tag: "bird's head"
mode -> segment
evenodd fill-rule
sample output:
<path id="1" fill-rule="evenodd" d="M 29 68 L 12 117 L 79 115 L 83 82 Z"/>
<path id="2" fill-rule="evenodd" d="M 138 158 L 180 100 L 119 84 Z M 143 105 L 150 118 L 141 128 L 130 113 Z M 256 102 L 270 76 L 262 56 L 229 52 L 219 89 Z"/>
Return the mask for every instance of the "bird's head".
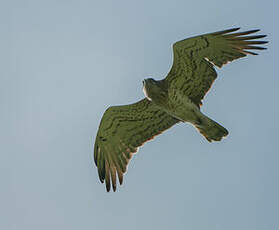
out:
<path id="1" fill-rule="evenodd" d="M 143 80 L 143 91 L 147 99 L 151 101 L 152 100 L 156 102 L 157 101 L 165 94 L 165 90 L 164 83 L 163 81 L 157 81 L 152 78 L 148 78 Z"/>
<path id="2" fill-rule="evenodd" d="M 157 83 L 157 81 L 152 78 L 146 78 L 148 79 L 144 79 L 143 82 L 143 87 L 147 86 L 151 86 L 152 88 L 152 85 L 156 85 Z"/>

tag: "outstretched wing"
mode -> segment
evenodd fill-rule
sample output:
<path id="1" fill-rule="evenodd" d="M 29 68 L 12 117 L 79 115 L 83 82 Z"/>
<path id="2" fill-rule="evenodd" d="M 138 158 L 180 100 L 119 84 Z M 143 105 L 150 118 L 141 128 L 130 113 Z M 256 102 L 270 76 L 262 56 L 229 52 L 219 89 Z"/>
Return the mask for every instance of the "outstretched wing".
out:
<path id="1" fill-rule="evenodd" d="M 202 35 L 190 38 L 177 42 L 173 46 L 173 50 L 174 56 L 173 65 L 166 79 L 169 83 L 170 89 L 179 90 L 189 97 L 197 105 L 201 105 L 201 101 L 206 93 L 210 88 L 217 75 L 213 65 L 220 67 L 229 62 L 245 56 L 248 54 L 258 55 L 250 50 L 261 50 L 266 48 L 257 45 L 264 44 L 268 42 L 255 40 L 267 36 L 265 35 L 248 35 L 260 31 L 258 30 L 252 30 L 244 32 L 232 33 L 240 29 L 238 28 L 231 29 Z"/>
<path id="2" fill-rule="evenodd" d="M 94 160 L 98 170 L 99 177 L 101 182 L 106 182 L 106 188 L 109 192 L 112 183 L 113 190 L 116 191 L 116 173 L 117 173 L 120 185 L 122 184 L 123 178 L 123 174 L 126 172 L 128 163 L 131 158 L 137 151 L 138 147 L 142 145 L 147 141 L 151 139 L 155 136 L 161 133 L 175 124 L 179 121 L 158 108 L 154 103 L 146 99 L 144 99 L 134 104 L 109 107 L 104 114 L 99 127 L 95 142 L 94 151 Z"/>

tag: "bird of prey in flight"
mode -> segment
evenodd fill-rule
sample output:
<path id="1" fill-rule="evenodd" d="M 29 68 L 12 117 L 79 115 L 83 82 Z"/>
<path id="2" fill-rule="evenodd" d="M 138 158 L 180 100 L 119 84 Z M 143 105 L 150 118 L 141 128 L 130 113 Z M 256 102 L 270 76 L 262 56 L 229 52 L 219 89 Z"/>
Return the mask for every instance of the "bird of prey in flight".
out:
<path id="1" fill-rule="evenodd" d="M 105 112 L 102 118 L 95 141 L 94 152 L 94 160 L 98 170 L 99 178 L 102 183 L 105 181 L 107 191 L 110 191 L 111 185 L 114 191 L 116 190 L 116 180 L 117 176 L 121 185 L 123 181 L 123 174 L 126 172 L 128 164 L 133 155 L 143 144 L 179 122 L 189 122 L 209 141 L 219 141 L 224 137 L 228 135 L 228 131 L 222 126 L 205 115 L 201 111 L 202 100 L 216 78 L 217 74 L 215 70 L 215 66 L 220 68 L 225 64 L 234 60 L 244 57 L 248 54 L 257 55 L 253 50 L 260 50 L 267 49 L 258 45 L 267 43 L 267 41 L 261 41 L 256 39 L 264 38 L 267 35 L 254 35 L 260 30 L 251 30 L 243 32 L 236 32 L 241 28 L 234 28 L 184 39 L 173 44 L 173 64 L 168 74 L 163 80 L 155 80 L 151 78 L 143 80 L 143 89 L 145 98 L 133 104 L 127 105 L 109 107 Z"/>

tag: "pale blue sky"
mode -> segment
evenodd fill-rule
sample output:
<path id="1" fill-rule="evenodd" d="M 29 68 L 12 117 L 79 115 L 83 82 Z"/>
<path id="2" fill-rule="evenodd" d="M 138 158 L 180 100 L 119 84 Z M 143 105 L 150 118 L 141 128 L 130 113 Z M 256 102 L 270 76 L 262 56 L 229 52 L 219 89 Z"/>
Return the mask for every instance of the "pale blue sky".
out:
<path id="1" fill-rule="evenodd" d="M 0 59 L 2 64 L 0 70 L 0 134 L 2 142 L 0 146 L 0 177 L 1 181 L 0 200 L 0 229 L 13 230 L 59 230 L 155 229 L 224 230 L 278 230 L 279 197 L 278 168 L 279 157 L 278 144 L 278 91 L 279 79 L 277 71 L 279 46 L 278 15 L 278 3 L 271 1 L 216 0 L 160 1 L 145 0 L 137 1 L 66 1 L 14 0 L 0 2 L 0 16 L 1 35 L 0 40 Z M 165 77 L 172 63 L 171 43 L 198 34 L 231 28 L 239 25 L 244 30 L 260 28 L 264 34 L 268 34 L 268 50 L 261 52 L 259 56 L 251 56 L 234 62 L 218 71 L 219 77 L 204 101 L 203 112 L 226 127 L 231 134 L 221 143 L 208 143 L 192 126 L 185 124 L 177 125 L 152 141 L 147 143 L 132 160 L 122 186 L 114 193 L 106 193 L 104 185 L 99 182 L 96 168 L 93 162 L 93 145 L 98 126 L 103 113 L 108 106 L 132 103 L 142 98 L 142 79 L 152 75 L 156 80 Z"/>

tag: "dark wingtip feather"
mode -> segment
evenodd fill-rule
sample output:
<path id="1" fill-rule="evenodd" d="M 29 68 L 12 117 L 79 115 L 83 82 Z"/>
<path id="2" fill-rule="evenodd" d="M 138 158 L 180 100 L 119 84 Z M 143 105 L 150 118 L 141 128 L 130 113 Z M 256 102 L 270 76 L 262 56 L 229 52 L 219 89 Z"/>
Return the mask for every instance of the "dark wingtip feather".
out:
<path id="1" fill-rule="evenodd" d="M 240 46 L 244 49 L 251 49 L 264 50 L 268 48 L 264 47 L 256 46 L 247 45 L 243 45 L 245 46 Z"/>
<path id="2" fill-rule="evenodd" d="M 96 167 L 97 165 L 97 154 L 98 148 L 96 143 L 95 142 L 94 149 L 94 160 Z"/>
<path id="3" fill-rule="evenodd" d="M 247 53 L 248 54 L 254 55 L 258 55 L 258 53 L 256 53 L 249 51 L 244 50 L 243 52 Z"/>
<path id="4" fill-rule="evenodd" d="M 120 170 L 117 171 L 118 175 L 119 184 L 122 185 L 123 181 L 123 175 L 122 171 L 118 171 Z"/>
<path id="5" fill-rule="evenodd" d="M 113 192 L 117 191 L 116 190 L 116 184 L 113 184 Z"/>
<path id="6" fill-rule="evenodd" d="M 250 36 L 245 36 L 233 37 L 229 37 L 229 40 L 232 40 L 230 39 L 235 40 L 250 40 L 262 38 L 266 37 L 268 35 L 254 35 Z"/>
<path id="7" fill-rule="evenodd" d="M 110 184 L 110 180 L 106 180 L 106 191 L 109 192 L 110 190 L 110 186 L 111 188 Z"/>
<path id="8" fill-rule="evenodd" d="M 267 41 L 242 41 L 243 42 L 247 42 L 250 44 L 248 45 L 261 44 L 265 44 L 269 42 Z M 239 41 L 237 42 L 241 43 L 241 41 Z"/>
<path id="9" fill-rule="evenodd" d="M 255 33 L 261 31 L 259 29 L 256 29 L 252 30 L 246 31 L 235 33 L 224 35 L 226 37 L 236 37 L 250 34 Z"/>
<path id="10" fill-rule="evenodd" d="M 261 30 L 259 29 L 253 29 L 255 30 L 251 30 L 243 32 L 244 33 L 248 34 L 253 33 L 259 32 Z"/>
<path id="11" fill-rule="evenodd" d="M 229 33 L 234 32 L 240 29 L 240 27 L 236 27 L 236 28 L 229 29 L 221 31 L 219 31 L 212 33 L 212 35 L 216 35 L 225 34 Z"/>
<path id="12" fill-rule="evenodd" d="M 102 173 L 102 172 L 98 170 L 99 179 L 101 183 L 104 183 L 104 179 L 105 177 Z"/>
<path id="13" fill-rule="evenodd" d="M 97 162 L 97 165 L 99 178 L 102 184 L 104 182 L 105 176 L 106 175 L 105 168 L 105 163 L 103 158 L 101 157 L 103 156 L 100 156 Z"/>
<path id="14" fill-rule="evenodd" d="M 111 182 L 113 189 L 114 192 L 116 189 L 116 172 L 115 168 L 111 168 Z"/>
<path id="15" fill-rule="evenodd" d="M 104 170 L 105 177 L 106 189 L 108 193 L 110 190 L 111 185 L 110 182 L 110 172 L 109 165 L 107 161 L 105 161 L 105 172 Z"/>

